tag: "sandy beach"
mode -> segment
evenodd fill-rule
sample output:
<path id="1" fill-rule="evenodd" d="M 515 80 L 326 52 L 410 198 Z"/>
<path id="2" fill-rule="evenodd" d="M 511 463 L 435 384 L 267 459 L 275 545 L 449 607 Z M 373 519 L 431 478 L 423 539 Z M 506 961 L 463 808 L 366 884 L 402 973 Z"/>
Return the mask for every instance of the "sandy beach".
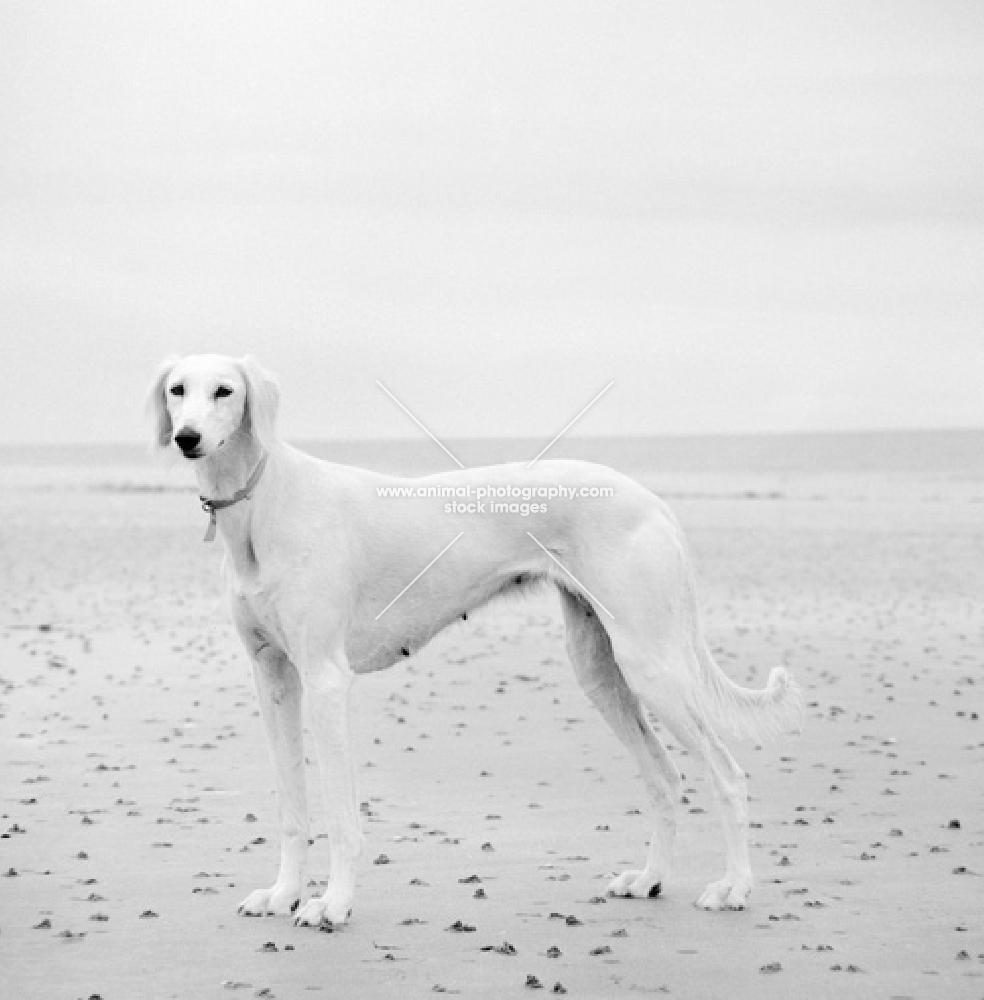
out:
<path id="1" fill-rule="evenodd" d="M 367 845 L 352 922 L 332 934 L 294 928 L 287 918 L 241 919 L 237 904 L 277 870 L 278 832 L 271 776 L 245 657 L 233 635 L 220 595 L 220 545 L 202 545 L 205 517 L 180 478 L 146 466 L 0 467 L 0 788 L 0 963 L 8 996 L 52 1000 L 141 998 L 519 996 L 730 998 L 984 998 L 984 475 L 854 468 L 846 471 L 625 468 L 670 501 L 688 532 L 701 577 L 705 624 L 722 666 L 738 683 L 761 687 L 774 664 L 787 665 L 804 689 L 808 704 L 803 732 L 774 745 L 729 741 L 750 779 L 755 891 L 745 912 L 703 913 L 692 902 L 724 865 L 723 841 L 707 781 L 674 746 L 685 781 L 675 877 L 658 900 L 607 899 L 606 880 L 643 860 L 648 829 L 643 790 L 631 761 L 575 684 L 564 654 L 561 614 L 553 596 L 489 607 L 452 628 L 411 660 L 356 686 L 354 731 Z M 322 878 L 324 857 L 314 845 L 311 876 Z"/>

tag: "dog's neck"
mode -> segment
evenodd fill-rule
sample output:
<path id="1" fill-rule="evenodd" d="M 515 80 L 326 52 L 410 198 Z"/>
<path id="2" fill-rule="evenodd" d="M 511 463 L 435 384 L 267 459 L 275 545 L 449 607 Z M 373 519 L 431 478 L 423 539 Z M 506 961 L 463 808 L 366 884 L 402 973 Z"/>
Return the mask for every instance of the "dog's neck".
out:
<path id="1" fill-rule="evenodd" d="M 215 500 L 231 497 L 236 491 L 244 487 L 263 454 L 263 449 L 251 434 L 237 431 L 219 450 L 196 461 L 194 466 L 200 494 L 205 497 Z"/>
<path id="2" fill-rule="evenodd" d="M 264 450 L 251 434 L 238 430 L 219 450 L 195 462 L 195 472 L 201 496 L 210 500 L 222 500 L 231 498 L 246 485 L 264 454 Z M 247 564 L 255 561 L 249 537 L 250 503 L 242 502 L 218 511 L 218 529 L 238 570 L 243 570 Z"/>

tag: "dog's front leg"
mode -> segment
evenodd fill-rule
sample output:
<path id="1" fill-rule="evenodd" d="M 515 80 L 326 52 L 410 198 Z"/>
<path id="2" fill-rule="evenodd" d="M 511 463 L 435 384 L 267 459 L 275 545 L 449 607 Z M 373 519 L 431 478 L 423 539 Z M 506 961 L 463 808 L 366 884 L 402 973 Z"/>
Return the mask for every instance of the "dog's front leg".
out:
<path id="1" fill-rule="evenodd" d="M 271 887 L 254 891 L 240 905 L 239 912 L 245 916 L 288 915 L 298 907 L 302 890 L 310 835 L 304 768 L 301 678 L 293 663 L 279 650 L 270 645 L 265 645 L 256 651 L 251 651 L 255 682 L 261 714 L 273 764 L 281 827 L 281 856 L 279 874 Z"/>
<path id="2" fill-rule="evenodd" d="M 295 921 L 300 926 L 325 926 L 343 924 L 350 917 L 354 895 L 357 862 L 362 852 L 364 843 L 357 800 L 354 768 L 351 755 L 348 725 L 349 701 L 352 677 L 343 653 L 332 659 L 309 665 L 305 677 L 311 727 L 316 744 L 322 778 L 330 856 L 329 884 L 323 895 L 312 899 L 298 911 Z"/>

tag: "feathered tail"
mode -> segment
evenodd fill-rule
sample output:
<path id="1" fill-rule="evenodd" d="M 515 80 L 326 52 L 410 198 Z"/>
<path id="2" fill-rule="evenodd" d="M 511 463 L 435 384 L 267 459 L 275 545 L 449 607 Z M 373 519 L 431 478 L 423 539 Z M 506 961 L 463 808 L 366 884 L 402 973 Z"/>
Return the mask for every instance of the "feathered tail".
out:
<path id="1" fill-rule="evenodd" d="M 756 690 L 744 688 L 734 683 L 718 666 L 706 644 L 701 643 L 699 649 L 701 706 L 714 720 L 737 735 L 761 741 L 777 738 L 784 733 L 800 731 L 804 707 L 803 693 L 790 674 L 782 667 L 772 668 L 765 688 Z"/>

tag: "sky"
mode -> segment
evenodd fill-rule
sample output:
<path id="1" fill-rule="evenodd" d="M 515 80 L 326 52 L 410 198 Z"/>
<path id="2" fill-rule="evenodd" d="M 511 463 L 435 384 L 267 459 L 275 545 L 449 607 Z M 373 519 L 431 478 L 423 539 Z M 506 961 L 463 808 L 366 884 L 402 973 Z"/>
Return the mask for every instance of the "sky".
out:
<path id="1" fill-rule="evenodd" d="M 0 443 L 140 441 L 146 436 L 143 394 L 162 357 L 177 353 L 251 354 L 280 378 L 282 434 L 293 439 L 422 436 L 379 381 L 439 437 L 551 437 L 610 382 L 615 384 L 575 425 L 585 435 L 686 434 L 984 426 L 984 6 L 977 2 L 688 3 L 570 0 L 234 2 L 0 0 Z"/>

